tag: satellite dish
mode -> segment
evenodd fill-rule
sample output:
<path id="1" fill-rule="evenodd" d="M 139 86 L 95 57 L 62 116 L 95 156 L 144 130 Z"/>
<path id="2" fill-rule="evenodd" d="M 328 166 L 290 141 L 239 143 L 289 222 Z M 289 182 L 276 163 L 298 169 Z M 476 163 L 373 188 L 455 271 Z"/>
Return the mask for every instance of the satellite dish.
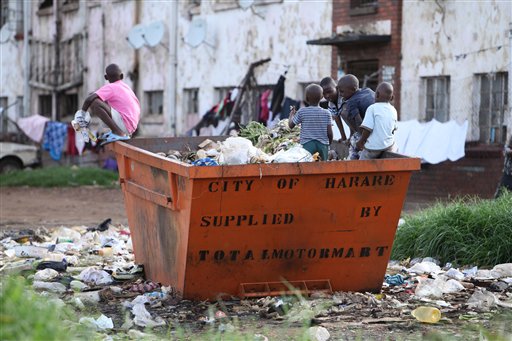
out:
<path id="1" fill-rule="evenodd" d="M 184 40 L 187 44 L 193 47 L 197 47 L 198 46 L 205 41 L 206 37 L 207 25 L 205 20 L 200 18 L 195 18 L 192 22 L 188 32 Z"/>
<path id="2" fill-rule="evenodd" d="M 145 41 L 146 44 L 150 47 L 154 47 L 160 44 L 164 36 L 165 28 L 164 24 L 161 20 L 156 22 L 152 23 L 145 27 L 144 30 L 143 37 Z"/>
<path id="3" fill-rule="evenodd" d="M 254 4 L 254 0 L 238 0 L 239 7 L 243 9 L 243 10 L 247 10 L 248 9 Z"/>
<path id="4" fill-rule="evenodd" d="M 146 42 L 144 38 L 145 31 L 145 27 L 143 25 L 139 24 L 139 25 L 134 26 L 130 31 L 126 39 L 129 43 L 134 49 L 138 49 L 144 46 L 145 42 Z"/>
<path id="5" fill-rule="evenodd" d="M 13 31 L 10 30 L 7 24 L 4 24 L 0 30 L 0 45 L 9 41 L 13 34 Z"/>

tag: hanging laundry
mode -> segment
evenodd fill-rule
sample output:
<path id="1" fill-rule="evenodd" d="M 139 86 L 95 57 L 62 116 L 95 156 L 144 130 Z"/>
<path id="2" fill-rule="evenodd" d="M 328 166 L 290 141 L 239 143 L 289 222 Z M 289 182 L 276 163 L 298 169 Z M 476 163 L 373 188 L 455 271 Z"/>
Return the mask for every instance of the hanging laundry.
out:
<path id="1" fill-rule="evenodd" d="M 286 77 L 283 75 L 281 75 L 278 80 L 277 84 L 274 86 L 272 98 L 271 103 L 271 110 L 273 114 L 275 118 L 281 111 L 283 107 L 281 104 L 282 104 L 284 98 L 285 88 L 285 83 Z"/>
<path id="2" fill-rule="evenodd" d="M 29 117 L 17 119 L 17 123 L 18 127 L 31 139 L 39 144 L 43 138 L 43 136 L 45 129 L 45 125 L 50 119 L 40 115 L 36 114 Z"/>
<path id="3" fill-rule="evenodd" d="M 397 123 L 397 130 L 395 134 L 395 138 L 399 153 L 409 156 L 418 157 L 431 164 L 436 164 L 447 160 L 454 161 L 464 157 L 465 153 L 464 149 L 468 126 L 467 120 L 461 125 L 453 120 L 443 123 L 434 119 L 425 123 L 421 123 L 416 120 L 405 121 Z"/>
<path id="4" fill-rule="evenodd" d="M 44 134 L 43 148 L 49 151 L 51 158 L 57 161 L 60 160 L 63 149 L 67 135 L 67 124 L 59 122 L 49 121 L 51 122 L 47 122 L 46 127 Z"/>
<path id="5" fill-rule="evenodd" d="M 72 156 L 77 155 L 79 154 L 76 146 L 75 139 L 75 131 L 71 124 L 70 123 L 67 127 L 67 154 Z"/>
<path id="6" fill-rule="evenodd" d="M 301 101 L 297 101 L 292 99 L 288 97 L 286 97 L 283 104 L 282 109 L 280 116 L 281 121 L 283 119 L 289 118 L 290 110 L 290 106 L 294 106 L 298 111 L 299 107 L 300 109 Z"/>
<path id="7" fill-rule="evenodd" d="M 260 107 L 259 121 L 262 123 L 266 124 L 269 118 L 269 98 L 272 92 L 272 90 L 267 90 L 262 93 L 262 94 L 260 98 Z"/>

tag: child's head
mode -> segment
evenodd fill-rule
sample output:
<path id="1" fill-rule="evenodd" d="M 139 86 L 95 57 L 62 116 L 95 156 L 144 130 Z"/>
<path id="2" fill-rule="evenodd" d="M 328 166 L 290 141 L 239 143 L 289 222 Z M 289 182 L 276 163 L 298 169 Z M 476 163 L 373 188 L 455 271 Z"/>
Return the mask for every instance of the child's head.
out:
<path id="1" fill-rule="evenodd" d="M 337 89 L 340 96 L 345 100 L 349 99 L 358 89 L 359 87 L 359 81 L 356 76 L 355 76 L 351 74 L 347 74 L 340 79 L 338 83 Z"/>
<path id="2" fill-rule="evenodd" d="M 123 79 L 123 74 L 121 70 L 117 64 L 111 64 L 106 67 L 105 72 L 105 79 L 112 83 L 117 81 Z"/>
<path id="3" fill-rule="evenodd" d="M 381 82 L 377 87 L 375 95 L 376 102 L 389 102 L 393 100 L 393 86 L 389 83 L 385 82 Z"/>
<path id="4" fill-rule="evenodd" d="M 326 77 L 321 80 L 320 85 L 322 87 L 323 91 L 323 97 L 327 100 L 331 102 L 336 103 L 337 102 L 338 94 L 336 88 L 336 82 L 330 77 Z"/>
<path id="5" fill-rule="evenodd" d="M 323 93 L 322 87 L 316 84 L 310 84 L 306 87 L 305 92 L 305 101 L 311 106 L 317 106 L 321 99 L 322 99 Z"/>

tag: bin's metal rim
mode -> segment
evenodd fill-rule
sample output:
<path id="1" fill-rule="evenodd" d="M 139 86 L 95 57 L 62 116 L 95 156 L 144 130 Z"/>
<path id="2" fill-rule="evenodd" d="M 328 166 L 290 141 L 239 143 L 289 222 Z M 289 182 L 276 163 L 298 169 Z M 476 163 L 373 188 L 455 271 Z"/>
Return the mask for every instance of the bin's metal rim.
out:
<path id="1" fill-rule="evenodd" d="M 136 147 L 124 142 L 119 141 L 108 145 L 108 149 L 113 151 L 117 154 L 139 162 L 189 178 L 216 178 L 227 177 L 240 178 L 242 173 L 244 177 L 261 177 L 266 176 L 332 174 L 355 173 L 398 172 L 419 170 L 421 166 L 421 159 L 407 157 L 360 161 L 358 160 L 325 162 L 319 167 L 318 163 L 313 162 L 291 163 L 252 164 L 242 165 L 202 166 L 195 166 L 161 156 L 155 153 Z"/>

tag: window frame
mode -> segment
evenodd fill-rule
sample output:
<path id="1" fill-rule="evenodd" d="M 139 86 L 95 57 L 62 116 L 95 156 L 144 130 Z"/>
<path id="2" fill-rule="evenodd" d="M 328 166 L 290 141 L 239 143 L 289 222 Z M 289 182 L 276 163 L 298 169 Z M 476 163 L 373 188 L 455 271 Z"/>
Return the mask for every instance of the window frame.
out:
<path id="1" fill-rule="evenodd" d="M 199 114 L 199 88 L 184 88 L 183 91 L 183 99 L 184 97 L 183 103 L 184 107 L 183 109 L 186 116 L 197 115 Z M 190 110 L 190 107 L 192 107 L 196 110 Z"/>
<path id="2" fill-rule="evenodd" d="M 424 108 L 425 116 L 425 120 L 428 121 L 435 119 L 440 122 L 448 122 L 450 119 L 450 101 L 451 93 L 450 89 L 451 83 L 450 76 L 442 75 L 438 76 L 421 77 L 424 83 L 424 89 L 425 103 Z M 429 93 L 429 82 L 433 81 L 432 89 L 432 93 Z M 441 109 L 445 112 L 445 116 L 442 120 L 440 116 Z M 444 108 L 439 108 L 439 102 L 443 99 Z M 444 87 L 445 92 L 440 92 L 439 89 L 440 86 Z M 429 108 L 430 101 L 433 105 L 432 108 Z M 432 101 L 428 100 L 430 96 L 433 96 Z M 442 85 L 438 84 L 443 81 Z"/>
<path id="3" fill-rule="evenodd" d="M 479 97 L 478 114 L 479 136 L 479 141 L 486 144 L 500 144 L 506 142 L 507 129 L 505 117 L 505 114 L 508 110 L 510 103 L 508 103 L 508 79 L 508 72 L 499 72 L 495 73 L 476 74 L 479 80 L 479 86 L 478 93 Z M 498 109 L 494 108 L 496 94 L 500 94 L 501 99 Z M 488 91 L 485 92 L 485 96 L 489 96 L 483 101 L 484 93 L 482 92 L 484 81 L 488 82 Z M 493 113 L 498 113 L 498 123 L 493 124 Z M 499 77 L 499 90 L 495 92 L 496 80 Z M 483 108 L 481 107 L 487 104 L 487 108 Z M 487 117 L 482 117 L 485 112 Z"/>
<path id="4" fill-rule="evenodd" d="M 162 90 L 148 90 L 144 91 L 144 100 L 145 106 L 144 104 L 145 109 L 144 114 L 145 117 L 163 117 L 164 112 L 163 107 L 164 109 L 164 91 Z M 153 112 L 154 100 L 154 96 L 158 94 L 158 95 L 161 95 L 161 112 Z"/>
<path id="5" fill-rule="evenodd" d="M 349 5 L 349 15 L 352 16 L 358 16 L 375 14 L 379 11 L 378 10 L 379 5 L 378 0 L 369 0 L 371 1 L 365 0 L 350 0 Z"/>

